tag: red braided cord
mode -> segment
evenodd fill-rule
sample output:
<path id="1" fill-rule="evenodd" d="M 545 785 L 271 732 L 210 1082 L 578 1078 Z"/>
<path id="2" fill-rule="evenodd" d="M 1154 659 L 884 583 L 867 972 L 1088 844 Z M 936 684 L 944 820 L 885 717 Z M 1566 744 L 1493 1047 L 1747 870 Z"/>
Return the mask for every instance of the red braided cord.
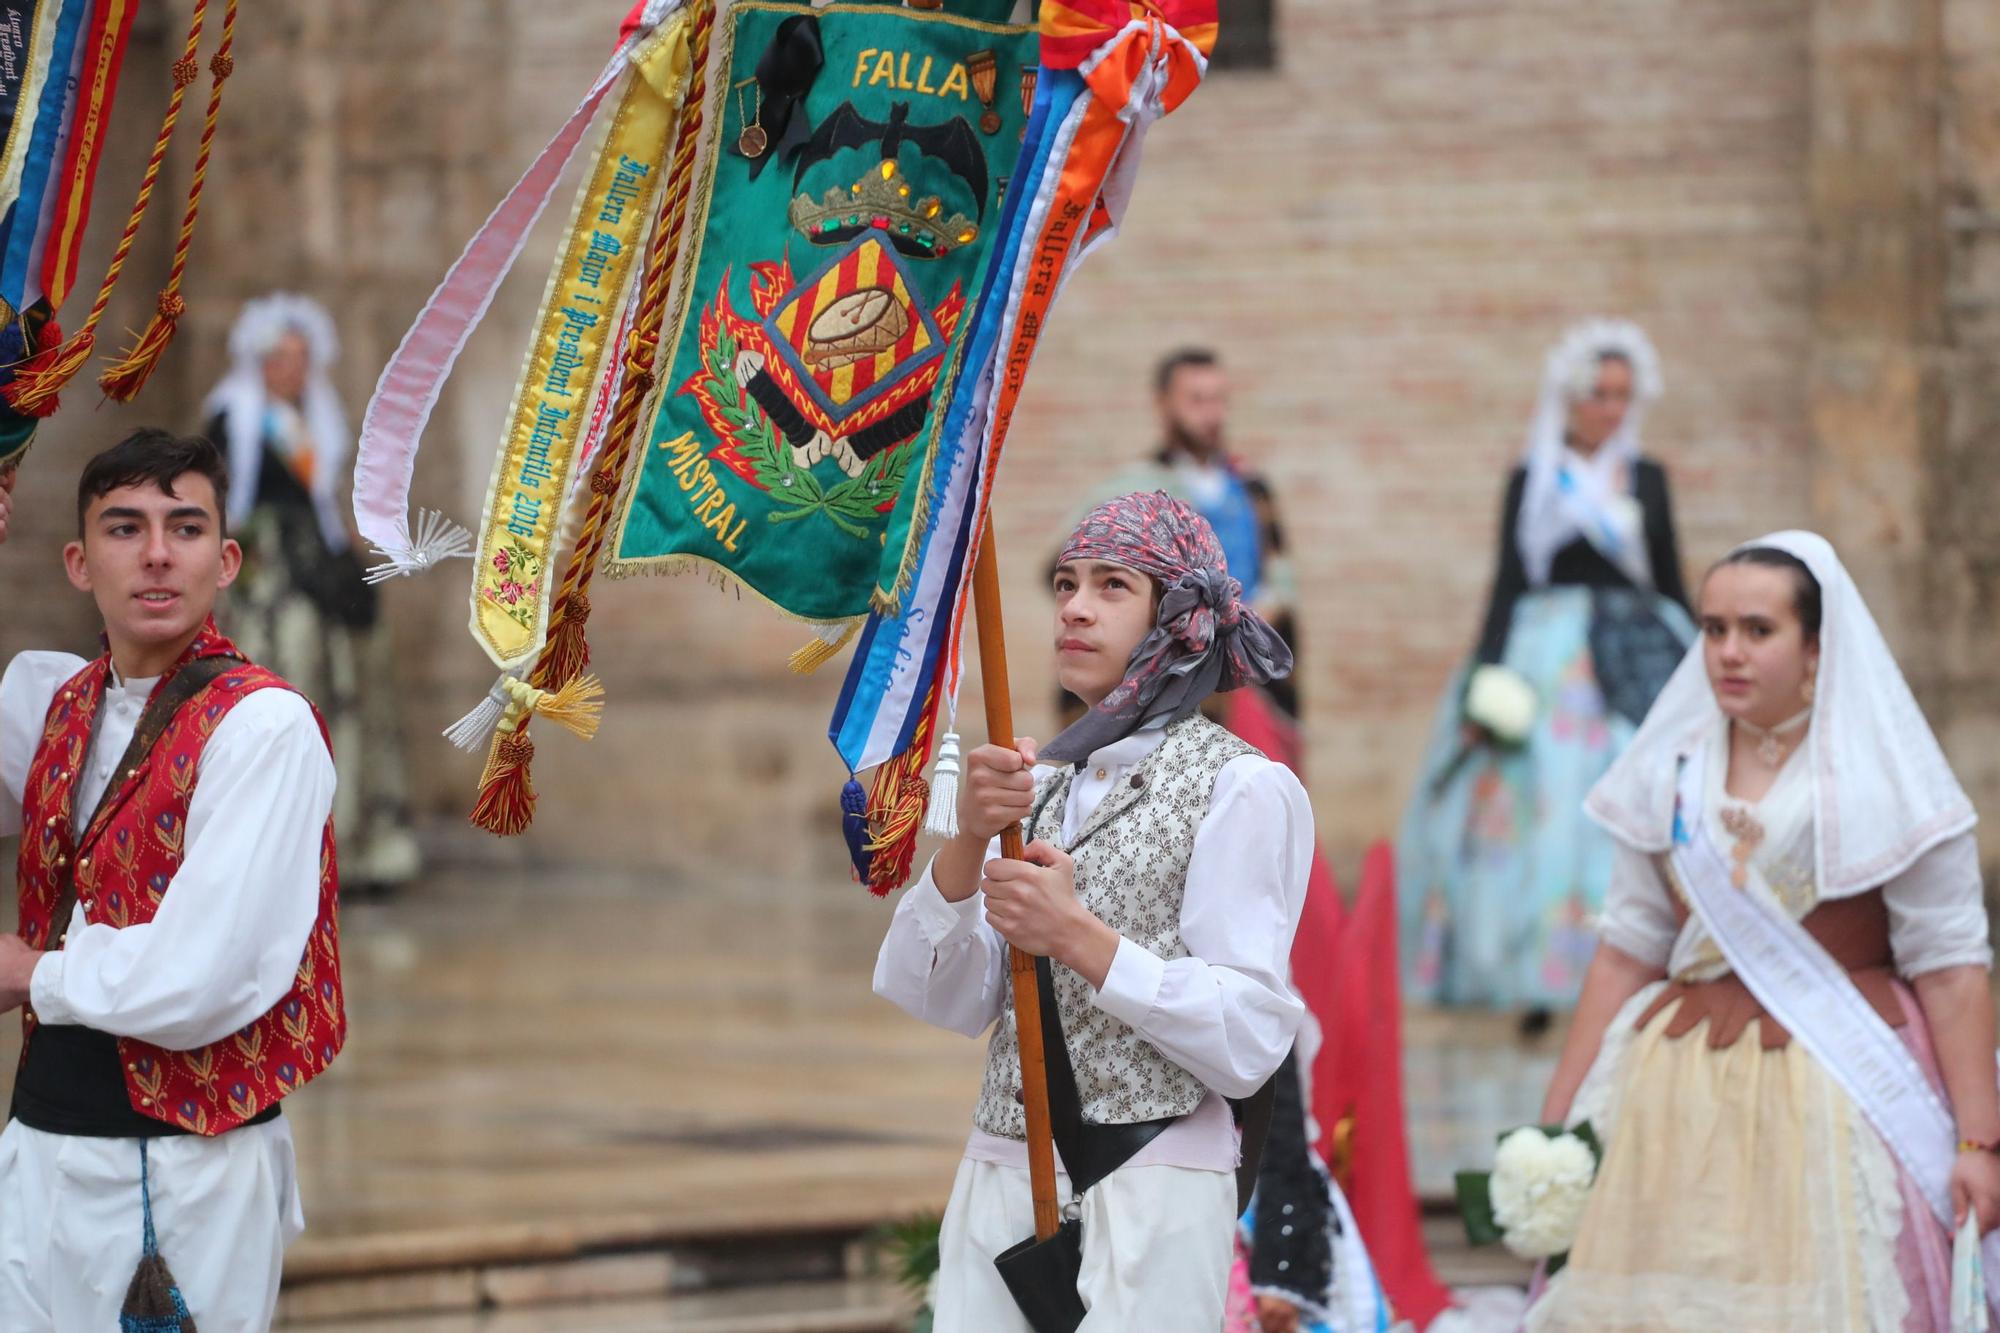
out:
<path id="1" fill-rule="evenodd" d="M 114 287 L 134 245 L 158 181 L 187 89 L 199 72 L 197 56 L 209 0 L 195 0 L 183 57 L 174 65 L 175 83 L 166 114 L 147 165 L 134 207 L 85 323 L 71 341 L 92 335 L 108 306 Z"/>
<path id="2" fill-rule="evenodd" d="M 234 67 L 232 51 L 238 12 L 238 0 L 226 0 L 221 43 L 211 63 L 213 78 L 203 131 L 199 143 L 186 212 L 183 221 L 166 290 L 178 292 L 185 274 L 218 123 L 224 85 Z"/>
<path id="3" fill-rule="evenodd" d="M 189 193 L 168 282 L 159 295 L 155 315 L 122 355 L 111 361 L 98 380 L 102 389 L 112 400 L 129 401 L 138 394 L 158 366 L 175 335 L 187 305 L 180 292 L 189 257 L 218 122 L 224 83 L 235 68 L 232 53 L 238 0 L 227 0 L 221 43 L 210 65 L 213 81 Z"/>

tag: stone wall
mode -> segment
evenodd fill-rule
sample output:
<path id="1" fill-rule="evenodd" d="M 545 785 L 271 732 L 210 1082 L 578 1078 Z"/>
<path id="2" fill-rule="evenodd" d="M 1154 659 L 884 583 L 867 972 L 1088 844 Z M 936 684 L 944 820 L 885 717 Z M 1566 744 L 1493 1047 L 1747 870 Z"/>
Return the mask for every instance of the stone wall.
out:
<path id="1" fill-rule="evenodd" d="M 1933 669 L 1920 684 L 1956 766 L 1983 812 L 2000 815 L 2000 520 L 1995 507 L 2000 498 L 2000 9 L 1981 0 L 1946 0 L 1940 24 L 1944 81 L 1940 128 L 1943 184 L 1940 197 L 1944 249 L 1942 393 L 1926 463 L 1932 578 L 1924 593 L 1941 643 Z M 1989 860 L 2000 855 L 2000 843 L 1990 834 L 1983 840 Z"/>
<path id="2" fill-rule="evenodd" d="M 1987 511 L 1994 482 L 2000 282 L 1993 15 L 1989 0 L 1513 0 L 1294 0 L 1280 4 L 1277 71 L 1221 75 L 1154 134 L 1125 235 L 1077 277 L 1052 327 L 1011 444 L 998 511 L 1021 726 L 1048 732 L 1044 560 L 1080 491 L 1152 445 L 1147 371 L 1159 352 L 1191 340 L 1220 346 L 1236 376 L 1235 444 L 1277 479 L 1299 554 L 1315 808 L 1339 866 L 1395 825 L 1439 690 L 1472 638 L 1489 575 L 1498 494 L 1525 427 L 1545 346 L 1572 317 L 1609 312 L 1640 319 L 1662 349 L 1669 392 L 1647 425 L 1648 445 L 1672 467 L 1690 573 L 1744 535 L 1808 520 L 1826 523 L 1897 612 L 1886 617 L 1984 802 L 2000 801 L 1991 607 L 2000 553 Z M 623 4 L 267 0 L 249 13 L 191 291 L 195 313 L 147 412 L 193 424 L 237 299 L 278 284 L 311 291 L 334 306 L 349 350 L 341 378 L 357 415 L 377 370 L 447 263 L 597 69 Z M 802 636 L 767 612 L 695 580 L 599 585 L 592 634 L 613 710 L 594 745 L 550 737 L 536 761 L 544 796 L 536 832 L 514 845 L 450 836 L 453 851 L 699 873 L 718 856 L 748 857 L 775 881 L 831 878 L 838 765 L 822 738 L 838 676 L 791 677 L 783 661 Z M 491 672 L 463 632 L 463 577 L 458 572 L 390 590 L 417 790 L 440 835 L 459 828 L 477 766 L 433 738 L 486 688 Z M 419 476 L 419 500 L 470 517 L 480 496 L 553 235 L 546 224 L 446 394 Z M 39 506 L 68 485 L 59 466 L 38 466 L 28 482 Z M 125 419 L 70 409 L 64 439 Z M 3 645 L 50 632 L 46 597 Z M 12 570 L 47 544 L 36 519 Z M 1918 181 L 1881 191 L 1885 166 Z"/>
<path id="3" fill-rule="evenodd" d="M 1816 234 L 1811 399 L 1813 516 L 1848 559 L 1976 804 L 1988 814 L 2000 808 L 2000 653 L 2000 529 L 1993 508 L 2000 489 L 2000 18 L 1991 4 L 1927 0 L 1891 5 L 1819 0 L 1813 14 L 1811 190 Z"/>

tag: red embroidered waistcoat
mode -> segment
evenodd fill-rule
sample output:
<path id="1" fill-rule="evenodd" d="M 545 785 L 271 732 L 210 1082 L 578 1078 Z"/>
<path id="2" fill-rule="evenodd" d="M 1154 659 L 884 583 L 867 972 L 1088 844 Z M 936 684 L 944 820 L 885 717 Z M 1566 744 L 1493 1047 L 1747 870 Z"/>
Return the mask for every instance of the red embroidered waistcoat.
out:
<path id="1" fill-rule="evenodd" d="M 98 658 L 56 692 L 28 778 L 18 868 L 21 935 L 31 947 L 48 948 L 67 923 L 53 923 L 62 872 L 75 859 L 77 893 L 88 923 L 123 928 L 152 921 L 182 864 L 188 811 L 206 742 L 232 707 L 260 689 L 290 687 L 276 675 L 247 662 L 217 678 L 178 711 L 141 765 L 115 777 L 99 814 L 80 835 L 72 832 L 73 799 L 109 674 L 109 655 Z M 345 1043 L 346 1027 L 338 948 L 337 906 L 338 880 L 332 819 L 322 835 L 318 914 L 291 991 L 265 1015 L 232 1035 L 193 1051 L 171 1051 L 125 1037 L 118 1042 L 130 1102 L 136 1112 L 200 1135 L 216 1136 L 239 1126 L 323 1072 Z M 201 657 L 241 655 L 209 622 L 173 670 Z M 24 1050 L 36 1024 L 32 1013 L 24 1013 Z"/>

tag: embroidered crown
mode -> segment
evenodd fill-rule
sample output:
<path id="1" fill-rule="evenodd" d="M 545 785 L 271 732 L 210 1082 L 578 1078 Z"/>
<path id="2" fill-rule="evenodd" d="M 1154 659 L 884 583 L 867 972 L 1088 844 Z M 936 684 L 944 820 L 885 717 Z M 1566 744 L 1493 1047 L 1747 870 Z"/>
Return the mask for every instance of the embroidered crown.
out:
<path id="1" fill-rule="evenodd" d="M 816 245 L 838 245 L 871 229 L 886 232 L 886 239 L 901 253 L 919 258 L 940 257 L 977 239 L 979 227 L 959 211 L 946 216 L 942 200 L 934 194 L 913 199 L 914 191 L 893 160 L 884 160 L 847 188 L 831 187 L 818 202 L 803 193 L 794 199 L 788 214 L 793 225 Z"/>

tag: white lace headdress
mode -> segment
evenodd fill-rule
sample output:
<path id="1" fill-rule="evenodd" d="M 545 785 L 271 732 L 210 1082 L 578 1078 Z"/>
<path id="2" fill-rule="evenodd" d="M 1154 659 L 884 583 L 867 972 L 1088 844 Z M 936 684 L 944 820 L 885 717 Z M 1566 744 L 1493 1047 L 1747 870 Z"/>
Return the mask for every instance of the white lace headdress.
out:
<path id="1" fill-rule="evenodd" d="M 1640 586 L 1651 586 L 1652 578 L 1643 543 L 1626 540 L 1608 520 L 1614 500 L 1626 491 L 1630 470 L 1640 453 L 1640 429 L 1645 407 L 1660 396 L 1663 387 L 1658 357 L 1648 337 L 1637 325 L 1622 320 L 1590 319 L 1571 326 L 1547 355 L 1541 390 L 1524 451 L 1527 477 L 1516 537 L 1531 587 L 1546 586 L 1555 554 L 1579 536 L 1593 543 Z M 1565 482 L 1565 435 L 1570 407 L 1593 392 L 1600 363 L 1606 356 L 1624 359 L 1633 371 L 1633 401 L 1621 425 L 1582 467 L 1570 466 Z"/>
<path id="2" fill-rule="evenodd" d="M 1819 662 L 1806 747 L 1813 781 L 1817 873 L 1821 899 L 1849 896 L 1884 884 L 1937 845 L 1972 828 L 1977 818 L 1858 589 L 1828 541 L 1810 532 L 1784 531 L 1745 545 L 1780 549 L 1803 561 L 1820 585 L 1822 605 Z M 1699 638 L 1656 701 L 1631 744 L 1588 796 L 1585 811 L 1622 843 L 1651 854 L 1671 846 L 1678 762 L 1716 732 L 1719 711 L 1708 680 Z"/>
<path id="3" fill-rule="evenodd" d="M 286 335 L 298 335 L 306 345 L 309 362 L 302 402 L 297 406 L 315 450 L 314 471 L 310 488 L 322 537 L 331 551 L 344 551 L 351 543 L 337 496 L 354 440 L 330 372 L 340 353 L 333 320 L 321 304 L 295 293 L 276 293 L 247 302 L 230 335 L 231 368 L 210 392 L 204 404 L 204 418 L 223 417 L 226 439 L 218 442 L 227 452 L 230 470 L 229 520 L 233 525 L 246 518 L 256 502 L 269 397 L 262 370 L 265 359 Z"/>

